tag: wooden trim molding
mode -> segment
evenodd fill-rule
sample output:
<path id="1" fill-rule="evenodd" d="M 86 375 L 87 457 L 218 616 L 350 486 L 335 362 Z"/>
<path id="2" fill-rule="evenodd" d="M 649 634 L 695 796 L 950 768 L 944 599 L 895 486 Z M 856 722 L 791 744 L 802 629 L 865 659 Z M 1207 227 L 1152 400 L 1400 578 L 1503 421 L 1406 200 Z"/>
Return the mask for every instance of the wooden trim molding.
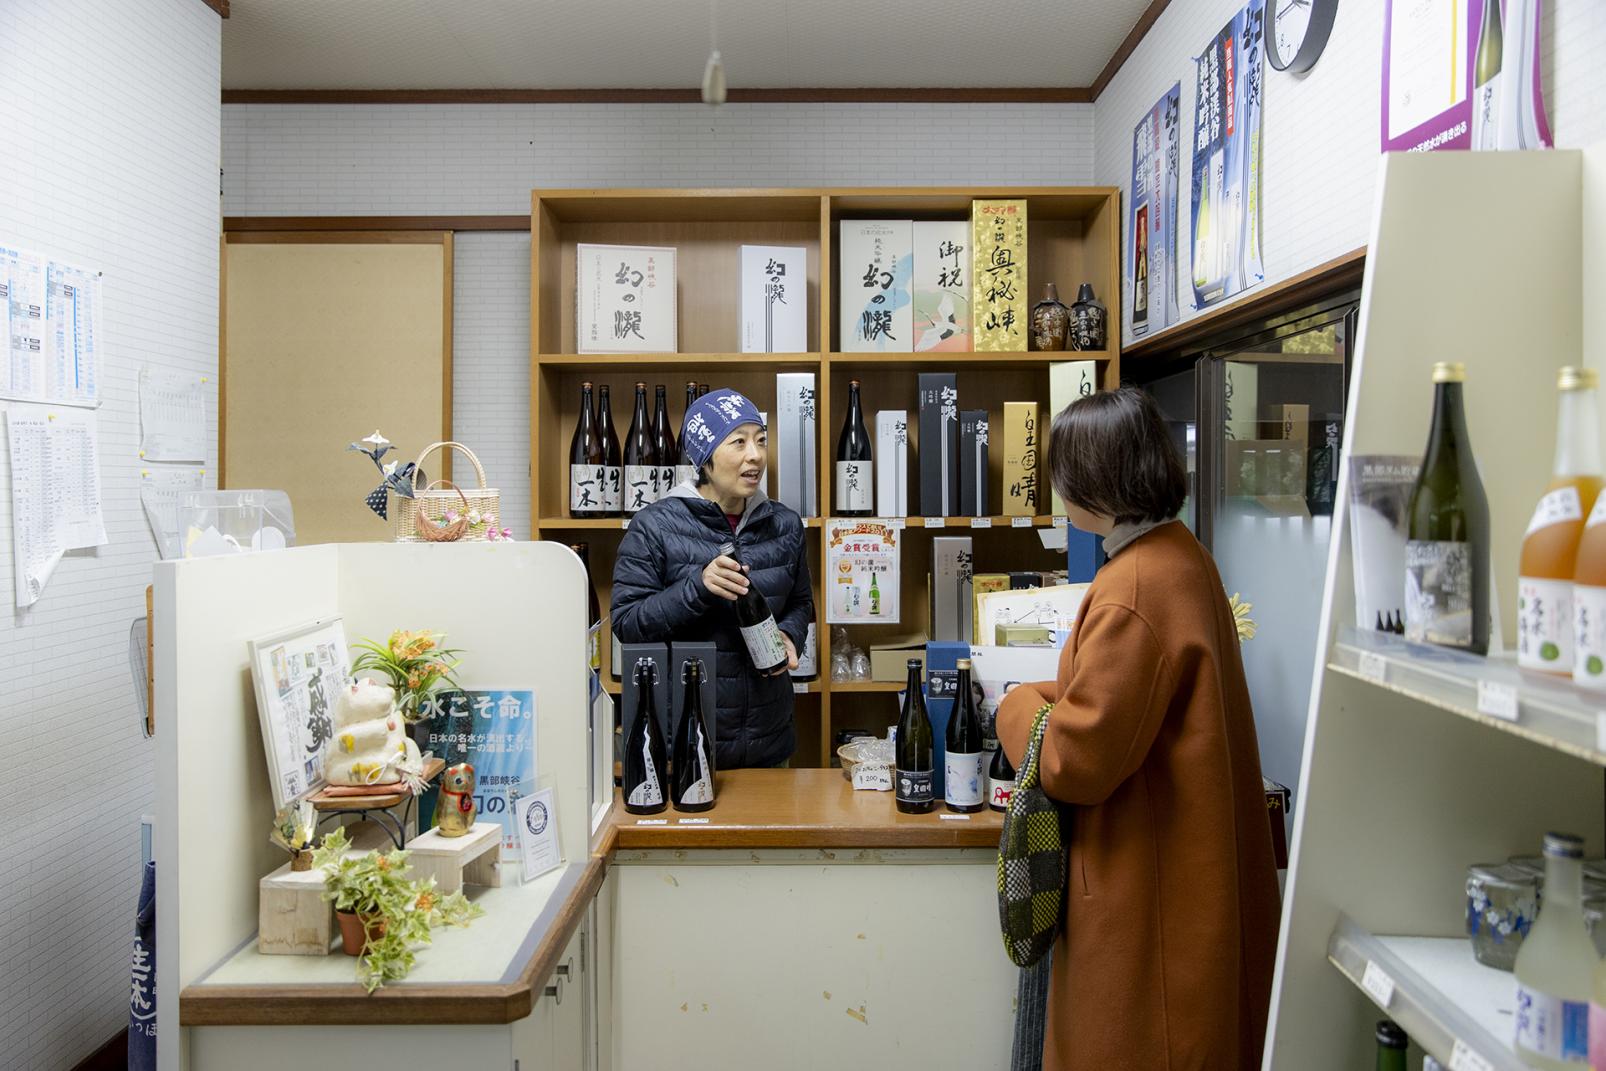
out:
<path id="1" fill-rule="evenodd" d="M 1171 0 L 1152 0 L 1104 68 L 1095 80 L 1090 90 L 1091 97 L 1095 102 L 1113 78 L 1136 49 L 1169 4 Z"/>
<path id="2" fill-rule="evenodd" d="M 223 229 L 231 241 L 241 240 L 238 236 L 250 233 L 298 232 L 304 235 L 308 232 L 416 231 L 529 231 L 531 218 L 527 215 L 464 215 L 460 216 L 312 216 L 290 217 L 247 216 L 224 217 Z"/>
<path id="3" fill-rule="evenodd" d="M 1361 285 L 1367 248 L 1361 247 L 1289 278 L 1254 291 L 1241 298 L 1122 348 L 1122 361 L 1145 359 L 1167 354 L 1221 331 L 1304 304 L 1339 289 Z"/>
<path id="4" fill-rule="evenodd" d="M 546 104 L 607 103 L 701 103 L 698 88 L 660 88 L 656 89 L 412 89 L 390 90 L 318 89 L 263 90 L 223 89 L 222 104 Z M 1012 103 L 1041 104 L 1092 103 L 1096 92 L 1085 87 L 777 88 L 730 88 L 728 103 Z"/>
<path id="5" fill-rule="evenodd" d="M 222 18 L 226 19 L 230 17 L 230 0 L 201 0 L 201 2 L 219 14 Z"/>

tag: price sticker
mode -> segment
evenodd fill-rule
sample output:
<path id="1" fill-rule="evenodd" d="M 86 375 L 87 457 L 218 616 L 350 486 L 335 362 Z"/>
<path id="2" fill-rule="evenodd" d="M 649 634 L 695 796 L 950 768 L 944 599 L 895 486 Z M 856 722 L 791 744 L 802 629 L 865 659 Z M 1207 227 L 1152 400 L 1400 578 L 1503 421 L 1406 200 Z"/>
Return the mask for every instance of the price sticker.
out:
<path id="1" fill-rule="evenodd" d="M 795 694 L 807 694 L 809 690 L 809 687 L 807 683 L 798 683 L 794 682 L 792 687 Z"/>
<path id="2" fill-rule="evenodd" d="M 1360 655 L 1359 664 L 1359 673 L 1365 679 L 1379 684 L 1383 683 L 1386 677 L 1386 661 L 1383 656 L 1374 652 L 1364 652 Z"/>
<path id="3" fill-rule="evenodd" d="M 629 527 L 631 522 L 631 518 L 625 518 L 621 520 L 621 529 L 626 531 Z"/>
<path id="4" fill-rule="evenodd" d="M 1058 528 L 1068 527 L 1068 518 L 1064 516 L 1054 516 L 1052 522 L 1053 527 Z"/>
<path id="5" fill-rule="evenodd" d="M 1394 994 L 1395 984 L 1392 978 L 1374 962 L 1368 961 L 1361 982 L 1362 989 L 1383 1009 L 1387 1010 Z"/>
<path id="6" fill-rule="evenodd" d="M 1494 1066 L 1492 1062 L 1468 1046 L 1464 1041 L 1457 1039 L 1454 1044 L 1449 1064 L 1450 1071 L 1494 1071 Z"/>
<path id="7" fill-rule="evenodd" d="M 946 527 L 946 517 L 925 517 L 922 524 L 926 528 L 942 528 Z"/>
<path id="8" fill-rule="evenodd" d="M 642 826 L 664 826 L 668 824 L 668 819 L 638 819 L 635 825 Z"/>
<path id="9" fill-rule="evenodd" d="M 971 821 L 971 814 L 960 814 L 944 813 L 939 815 L 941 820 L 956 821 Z"/>
<path id="10" fill-rule="evenodd" d="M 854 766 L 852 780 L 854 790 L 891 791 L 893 787 L 890 767 L 884 764 L 872 764 L 860 762 Z"/>
<path id="11" fill-rule="evenodd" d="M 977 528 L 988 528 L 992 527 L 992 519 L 989 515 L 988 517 L 972 517 L 970 520 L 970 527 L 974 529 Z"/>
<path id="12" fill-rule="evenodd" d="M 1033 518 L 1029 516 L 1016 516 L 1011 518 L 1011 527 L 1016 528 L 1029 528 L 1033 526 Z"/>
<path id="13" fill-rule="evenodd" d="M 891 530 L 903 530 L 906 526 L 905 518 L 899 518 L 889 518 L 886 522 L 888 526 Z"/>
<path id="14" fill-rule="evenodd" d="M 1515 723 L 1519 718 L 1518 691 L 1513 685 L 1487 680 L 1479 680 L 1477 692 L 1477 709 L 1478 713 Z"/>
<path id="15" fill-rule="evenodd" d="M 694 825 L 704 825 L 709 824 L 710 819 L 706 817 L 692 818 L 683 818 L 677 819 L 678 824 L 685 825 L 689 824 Z"/>

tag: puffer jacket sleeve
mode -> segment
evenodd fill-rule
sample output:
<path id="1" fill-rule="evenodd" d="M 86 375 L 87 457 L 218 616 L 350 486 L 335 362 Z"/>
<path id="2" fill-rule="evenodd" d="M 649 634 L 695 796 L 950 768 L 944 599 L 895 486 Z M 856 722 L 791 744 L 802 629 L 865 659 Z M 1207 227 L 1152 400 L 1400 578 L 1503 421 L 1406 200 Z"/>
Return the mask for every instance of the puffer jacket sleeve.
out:
<path id="1" fill-rule="evenodd" d="M 692 571 L 682 580 L 671 583 L 661 516 L 656 523 L 641 524 L 642 515 L 625 534 L 616 560 L 610 606 L 612 629 L 623 643 L 667 642 L 675 633 L 701 618 L 712 605 L 711 597 L 702 584 L 700 571 Z"/>
<path id="2" fill-rule="evenodd" d="M 808 626 L 815 621 L 815 609 L 812 596 L 812 588 L 804 540 L 804 533 L 800 522 L 794 516 L 793 521 L 797 564 L 794 574 L 792 588 L 778 621 L 779 628 L 792 640 L 795 650 L 801 654 L 804 650 Z"/>

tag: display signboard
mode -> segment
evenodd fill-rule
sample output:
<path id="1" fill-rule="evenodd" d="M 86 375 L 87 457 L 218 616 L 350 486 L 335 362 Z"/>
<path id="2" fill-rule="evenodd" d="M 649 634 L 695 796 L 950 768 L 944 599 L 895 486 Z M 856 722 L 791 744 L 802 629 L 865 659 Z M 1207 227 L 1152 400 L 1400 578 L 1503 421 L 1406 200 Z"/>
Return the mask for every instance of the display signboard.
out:
<path id="1" fill-rule="evenodd" d="M 889 521 L 881 519 L 832 518 L 827 521 L 826 584 L 827 622 L 831 624 L 895 624 L 899 622 L 900 605 L 899 530 Z"/>
<path id="2" fill-rule="evenodd" d="M 1141 118 L 1134 131 L 1127 258 L 1129 326 L 1134 337 L 1165 329 L 1179 320 L 1177 292 L 1177 212 L 1179 177 L 1181 82 L 1177 83 Z"/>
<path id="3" fill-rule="evenodd" d="M 1251 0 L 1204 48 L 1195 63 L 1195 137 L 1192 159 L 1191 239 L 1194 307 L 1204 309 L 1264 280 L 1261 232 L 1262 111 L 1264 80 L 1264 0 Z"/>

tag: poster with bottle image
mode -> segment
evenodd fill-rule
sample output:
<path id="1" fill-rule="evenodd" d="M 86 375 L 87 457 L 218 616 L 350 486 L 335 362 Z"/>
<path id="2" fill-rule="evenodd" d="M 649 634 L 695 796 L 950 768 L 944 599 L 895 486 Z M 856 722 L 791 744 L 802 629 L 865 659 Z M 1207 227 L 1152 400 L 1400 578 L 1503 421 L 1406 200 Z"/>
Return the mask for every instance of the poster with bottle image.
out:
<path id="1" fill-rule="evenodd" d="M 1543 99 L 1540 39 L 1544 0 L 1387 0 L 1384 23 L 1381 106 L 1381 144 L 1384 151 L 1480 150 L 1549 148 L 1553 143 Z"/>
<path id="2" fill-rule="evenodd" d="M 1252 0 L 1205 46 L 1195 64 L 1196 81 L 1191 199 L 1191 253 L 1194 308 L 1204 308 L 1231 297 L 1264 280 L 1261 232 L 1262 103 L 1264 80 L 1264 0 Z"/>
<path id="3" fill-rule="evenodd" d="M 827 521 L 826 588 L 828 624 L 899 624 L 899 529 L 885 519 L 833 518 Z"/>
<path id="4" fill-rule="evenodd" d="M 1179 81 L 1143 116 L 1134 130 L 1130 218 L 1127 236 L 1127 304 L 1131 335 L 1139 336 L 1165 329 L 1179 320 L 1177 292 L 1177 209 L 1180 157 L 1180 85 Z"/>

